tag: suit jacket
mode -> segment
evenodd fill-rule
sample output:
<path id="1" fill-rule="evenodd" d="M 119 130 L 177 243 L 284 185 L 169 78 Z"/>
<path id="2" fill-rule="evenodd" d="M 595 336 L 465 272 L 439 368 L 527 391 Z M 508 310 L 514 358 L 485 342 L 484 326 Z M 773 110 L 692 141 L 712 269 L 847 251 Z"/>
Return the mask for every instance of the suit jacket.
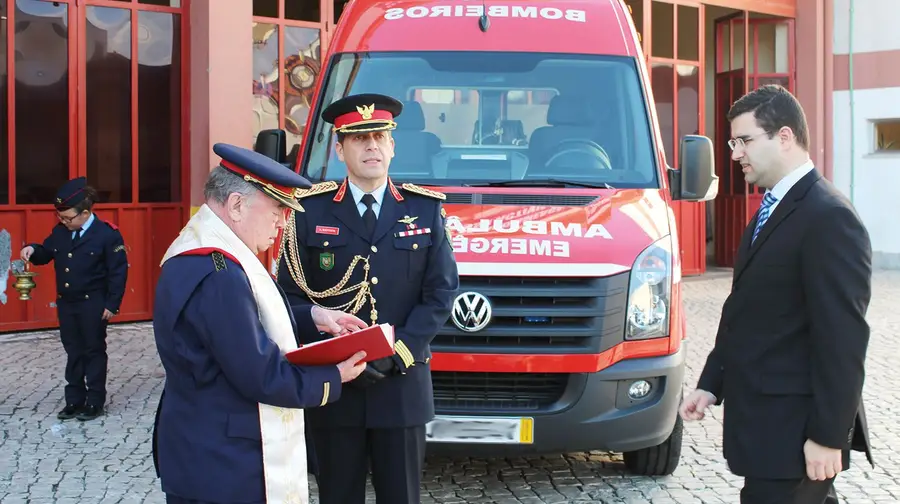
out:
<path id="1" fill-rule="evenodd" d="M 84 230 L 79 241 L 73 247 L 72 240 L 73 231 L 68 230 L 62 223 L 56 225 L 43 243 L 29 243 L 35 250 L 29 261 L 36 265 L 44 265 L 54 260 L 57 297 L 60 302 L 84 300 L 85 296 L 97 293 L 103 296 L 105 308 L 118 315 L 125 294 L 128 272 L 127 254 L 122 234 L 115 225 L 101 219 L 95 215 L 95 220 L 88 229 Z"/>
<path id="2" fill-rule="evenodd" d="M 187 499 L 211 502 L 265 502 L 262 446 L 258 402 L 289 408 L 307 408 L 338 400 L 341 394 L 340 374 L 336 366 L 298 367 L 287 362 L 277 346 L 264 332 L 248 278 L 238 263 L 216 252 L 211 255 L 184 255 L 171 258 L 163 265 L 156 291 L 153 325 L 157 348 L 166 373 L 166 381 L 154 426 L 153 453 L 163 492 Z M 295 331 L 318 333 L 307 306 L 293 306 L 289 312 Z"/>
<path id="3" fill-rule="evenodd" d="M 409 185 L 398 187 L 388 182 L 373 236 L 367 237 L 364 222 L 345 181 L 340 187 L 334 182 L 322 182 L 299 196 L 306 212 L 296 212 L 294 220 L 295 237 L 285 236 L 285 242 L 292 238 L 307 288 L 319 294 L 340 284 L 348 290 L 368 277 L 377 312 L 377 323 L 391 323 L 395 328 L 397 373 L 364 388 L 354 385 L 359 379 L 345 386 L 340 401 L 307 412 L 308 425 L 314 428 L 341 427 L 393 428 L 423 425 L 434 417 L 433 393 L 430 370 L 430 342 L 447 320 L 459 286 L 457 267 L 445 226 L 441 203 L 442 194 Z M 291 249 L 284 243 L 278 273 L 278 281 L 293 304 L 315 302 L 328 307 L 338 307 L 352 300 L 358 291 L 312 299 L 298 284 Z M 355 314 L 370 324 L 371 302 L 366 297 Z M 357 263 L 342 285 L 356 255 L 369 259 L 369 269 L 366 273 L 363 262 Z M 308 343 L 326 336 L 305 335 Z"/>
<path id="4" fill-rule="evenodd" d="M 715 393 L 718 403 L 724 403 L 723 450 L 732 472 L 741 476 L 761 478 L 803 478 L 806 473 L 803 445 L 808 438 L 823 446 L 844 449 L 843 468 L 849 468 L 849 449 L 865 451 L 871 464 L 872 460 L 861 396 L 869 331 L 865 317 L 871 294 L 871 248 L 869 234 L 847 199 L 814 169 L 801 178 L 783 197 L 751 246 L 751 237 L 758 218 L 753 218 L 743 235 L 736 262 L 731 292 L 724 304 L 714 347 L 699 378 L 698 388 Z"/>

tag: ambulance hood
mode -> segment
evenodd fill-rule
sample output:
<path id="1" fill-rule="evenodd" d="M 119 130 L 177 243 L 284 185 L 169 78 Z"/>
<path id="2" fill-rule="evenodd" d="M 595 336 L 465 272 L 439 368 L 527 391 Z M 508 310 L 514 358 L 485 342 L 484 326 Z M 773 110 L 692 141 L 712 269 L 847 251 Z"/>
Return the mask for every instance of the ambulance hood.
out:
<path id="1" fill-rule="evenodd" d="M 447 213 L 447 227 L 461 275 L 522 276 L 606 276 L 630 270 L 637 256 L 648 246 L 674 229 L 674 214 L 658 190 L 640 189 L 565 192 L 553 194 L 503 189 L 492 189 L 472 195 L 464 188 L 442 188 L 449 198 L 444 206 Z M 457 203 L 469 197 L 482 203 Z"/>

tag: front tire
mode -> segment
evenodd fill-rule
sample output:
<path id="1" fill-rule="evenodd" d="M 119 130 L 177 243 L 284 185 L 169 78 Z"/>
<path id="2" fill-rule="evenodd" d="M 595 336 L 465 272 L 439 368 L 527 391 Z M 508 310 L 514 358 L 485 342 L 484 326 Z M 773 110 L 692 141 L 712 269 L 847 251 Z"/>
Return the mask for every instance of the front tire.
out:
<path id="1" fill-rule="evenodd" d="M 653 476 L 671 475 L 679 465 L 682 446 L 683 432 L 683 421 L 680 415 L 676 413 L 676 421 L 672 433 L 664 442 L 658 445 L 638 450 L 623 453 L 624 462 L 629 471 L 638 475 Z"/>

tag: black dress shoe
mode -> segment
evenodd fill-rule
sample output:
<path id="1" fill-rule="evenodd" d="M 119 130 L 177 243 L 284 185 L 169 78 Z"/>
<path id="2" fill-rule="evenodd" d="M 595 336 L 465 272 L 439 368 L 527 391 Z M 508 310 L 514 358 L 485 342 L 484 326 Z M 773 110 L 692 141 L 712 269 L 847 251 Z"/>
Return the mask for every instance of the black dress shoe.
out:
<path id="1" fill-rule="evenodd" d="M 68 404 L 57 414 L 57 418 L 61 420 L 65 420 L 69 419 L 74 418 L 81 412 L 82 406 L 72 404 Z"/>
<path id="2" fill-rule="evenodd" d="M 91 405 L 86 405 L 76 417 L 79 421 L 85 421 L 94 419 L 101 415 L 103 411 L 103 407 Z"/>

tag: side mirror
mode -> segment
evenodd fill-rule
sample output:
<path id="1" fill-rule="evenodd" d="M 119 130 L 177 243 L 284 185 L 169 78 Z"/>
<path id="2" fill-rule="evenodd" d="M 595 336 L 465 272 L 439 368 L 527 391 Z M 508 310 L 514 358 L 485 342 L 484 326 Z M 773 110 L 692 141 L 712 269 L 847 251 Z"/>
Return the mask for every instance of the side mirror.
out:
<path id="1" fill-rule="evenodd" d="M 674 199 L 695 202 L 714 200 L 718 192 L 718 177 L 715 173 L 714 153 L 712 143 L 708 137 L 697 135 L 686 135 L 681 139 L 678 169 L 670 171 L 670 184 L 672 188 L 672 195 Z"/>
<path id="2" fill-rule="evenodd" d="M 278 129 L 269 129 L 260 131 L 257 136 L 254 148 L 255 151 L 277 161 L 282 164 L 286 163 L 286 131 Z"/>

